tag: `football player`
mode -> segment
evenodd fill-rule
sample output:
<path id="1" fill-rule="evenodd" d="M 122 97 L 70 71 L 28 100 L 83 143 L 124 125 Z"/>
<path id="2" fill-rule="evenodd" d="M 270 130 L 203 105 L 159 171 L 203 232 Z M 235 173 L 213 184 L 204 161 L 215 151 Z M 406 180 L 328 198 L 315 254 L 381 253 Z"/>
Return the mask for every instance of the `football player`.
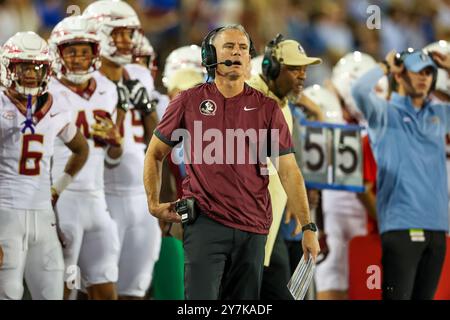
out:
<path id="1" fill-rule="evenodd" d="M 67 102 L 59 107 L 71 114 L 71 122 L 77 126 L 88 141 L 90 153 L 86 165 L 65 193 L 58 201 L 58 210 L 60 217 L 60 225 L 66 240 L 64 255 L 66 267 L 77 264 L 80 268 L 83 285 L 87 291 L 89 299 L 117 299 L 116 284 L 118 277 L 119 242 L 117 228 L 107 209 L 104 190 L 104 164 L 111 167 L 119 164 L 122 151 L 122 138 L 112 116 L 116 116 L 116 107 L 120 105 L 115 85 L 96 70 L 100 67 L 100 41 L 91 22 L 80 15 L 66 18 L 56 25 L 51 34 L 49 43 L 54 59 L 53 69 L 55 76 L 49 84 L 49 91 L 55 96 L 62 97 Z M 56 177 L 63 175 L 63 165 L 68 155 L 67 149 L 62 143 L 56 143 L 52 174 Z M 65 298 L 69 297 L 70 290 L 66 285 Z"/>
<path id="2" fill-rule="evenodd" d="M 58 197 L 70 183 L 83 166 L 88 156 L 88 148 L 86 140 L 70 120 L 70 115 L 57 107 L 66 103 L 63 98 L 46 93 L 51 67 L 51 60 L 47 43 L 34 32 L 18 32 L 3 45 L 0 66 L 1 81 L 6 90 L 0 93 L 0 244 L 4 254 L 3 263 L 0 269 L 0 299 L 21 299 L 24 291 L 23 284 L 24 277 L 33 299 L 63 299 L 63 285 L 64 263 L 61 245 L 58 239 L 57 228 L 57 220 L 52 208 Z M 50 171 L 50 162 L 57 137 L 68 147 L 68 156 L 63 164 L 63 174 L 51 184 Z"/>
<path id="3" fill-rule="evenodd" d="M 96 23 L 101 41 L 102 64 L 100 72 L 118 85 L 119 91 L 129 94 L 129 104 L 130 108 L 126 114 L 123 126 L 123 153 L 120 164 L 113 168 L 107 168 L 105 172 L 105 190 L 107 203 L 112 217 L 117 223 L 119 232 L 120 248 L 118 291 L 119 299 L 142 299 L 150 285 L 154 266 L 159 254 L 161 239 L 161 233 L 157 219 L 149 214 L 146 200 L 146 196 L 142 177 L 146 144 L 149 140 L 156 125 L 157 121 L 152 95 L 154 89 L 153 80 L 147 68 L 136 64 L 132 64 L 133 53 L 141 41 L 142 35 L 140 23 L 135 11 L 126 2 L 106 0 L 91 3 L 82 14 Z"/>

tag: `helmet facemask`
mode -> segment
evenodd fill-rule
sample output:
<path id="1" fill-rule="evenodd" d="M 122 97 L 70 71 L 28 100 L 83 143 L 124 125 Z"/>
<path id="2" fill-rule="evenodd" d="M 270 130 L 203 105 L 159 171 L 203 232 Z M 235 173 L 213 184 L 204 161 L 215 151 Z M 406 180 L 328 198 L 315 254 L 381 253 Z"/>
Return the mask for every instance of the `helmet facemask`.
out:
<path id="1" fill-rule="evenodd" d="M 6 87 L 24 96 L 32 95 L 33 96 L 39 96 L 46 92 L 50 74 L 50 63 L 47 61 L 34 61 L 22 60 L 16 59 L 18 60 L 10 60 L 7 66 L 5 66 L 6 76 L 8 80 L 5 84 Z"/>
<path id="2" fill-rule="evenodd" d="M 133 54 L 141 40 L 142 32 L 139 26 L 111 26 L 106 24 L 101 28 L 102 36 L 107 38 L 107 46 L 102 45 L 102 56 L 106 57 L 109 60 L 119 65 L 125 65 L 133 62 Z"/>
<path id="3" fill-rule="evenodd" d="M 97 33 L 100 39 L 101 49 L 101 56 L 116 64 L 121 65 L 132 63 L 133 51 L 140 43 L 142 35 L 141 25 L 138 17 L 135 11 L 130 5 L 123 1 L 109 0 L 97 1 L 92 3 L 84 10 L 83 14 L 88 20 L 93 22 L 96 27 Z M 124 31 L 124 33 L 129 33 L 127 39 L 121 38 L 116 35 L 120 31 Z M 123 45 L 124 41 L 128 43 Z"/>
<path id="4" fill-rule="evenodd" d="M 0 79 L 3 86 L 8 89 L 21 95 L 28 96 L 28 95 L 37 96 L 44 94 L 47 90 L 47 86 L 49 81 L 51 71 L 52 61 L 49 52 L 48 44 L 34 32 L 18 32 L 6 41 L 2 48 L 2 53 L 0 61 Z"/>
<path id="5" fill-rule="evenodd" d="M 99 68 L 100 64 L 99 47 L 99 43 L 91 40 L 77 41 L 72 41 L 58 45 L 58 53 L 61 66 L 58 77 L 62 77 L 75 84 L 81 84 L 86 82 L 92 77 L 92 73 Z"/>

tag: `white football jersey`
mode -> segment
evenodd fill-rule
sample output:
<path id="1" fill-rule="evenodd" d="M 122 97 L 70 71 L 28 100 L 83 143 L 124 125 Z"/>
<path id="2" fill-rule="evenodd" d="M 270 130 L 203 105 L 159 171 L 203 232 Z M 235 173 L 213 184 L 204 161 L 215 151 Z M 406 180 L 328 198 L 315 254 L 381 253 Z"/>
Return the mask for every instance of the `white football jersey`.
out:
<path id="1" fill-rule="evenodd" d="M 4 92 L 0 92 L 0 207 L 31 210 L 47 210 L 51 208 L 51 198 L 50 161 L 54 151 L 54 144 L 57 136 L 63 137 L 66 142 L 70 142 L 76 134 L 76 128 L 70 122 L 70 114 L 57 108 L 63 101 L 57 97 L 48 96 L 48 100 L 34 115 L 34 134 L 28 129 L 22 134 L 23 123 L 26 119 L 24 110 L 20 110 Z"/>
<path id="2" fill-rule="evenodd" d="M 143 181 L 143 174 L 145 151 L 146 146 L 144 136 L 143 120 L 139 111 L 131 107 L 127 113 L 124 121 L 123 132 L 124 139 L 123 148 L 123 153 L 120 164 L 113 168 L 105 168 L 105 193 L 117 195 L 126 194 L 133 194 L 137 192 L 145 192 Z M 149 70 L 142 66 L 135 64 L 125 65 L 125 69 L 131 79 L 137 79 L 145 86 L 151 100 L 154 94 L 154 84 Z"/>
<path id="3" fill-rule="evenodd" d="M 64 105 L 57 106 L 62 110 L 66 110 L 70 113 L 72 123 L 76 125 L 88 141 L 89 149 L 89 156 L 84 166 L 76 176 L 73 181 L 66 189 L 76 191 L 87 191 L 102 190 L 104 187 L 104 163 L 106 148 L 93 140 L 91 133 L 91 125 L 97 122 L 94 115 L 112 117 L 116 112 L 116 107 L 118 99 L 116 87 L 114 83 L 98 72 L 94 72 L 93 77 L 96 85 L 91 87 L 92 92 L 90 96 L 76 93 L 55 78 L 52 78 L 49 84 L 49 91 L 53 96 L 57 96 L 66 101 Z M 65 165 L 71 154 L 70 150 L 66 147 L 62 141 L 57 141 L 55 145 L 55 151 L 52 172 L 54 179 L 58 178 L 63 174 Z"/>

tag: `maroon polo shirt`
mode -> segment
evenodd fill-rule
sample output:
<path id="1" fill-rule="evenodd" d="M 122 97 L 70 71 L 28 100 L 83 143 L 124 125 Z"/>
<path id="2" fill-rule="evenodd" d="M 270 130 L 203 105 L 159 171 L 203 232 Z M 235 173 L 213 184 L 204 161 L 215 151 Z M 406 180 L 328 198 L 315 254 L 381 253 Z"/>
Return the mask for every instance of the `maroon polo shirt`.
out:
<path id="1" fill-rule="evenodd" d="M 269 180 L 267 175 L 261 174 L 261 170 L 266 165 L 249 154 L 254 154 L 254 136 L 260 137 L 256 142 L 261 149 L 269 139 L 271 130 L 277 129 L 279 138 L 279 156 L 294 152 L 289 130 L 282 113 L 276 102 L 257 90 L 245 85 L 243 92 L 233 98 L 225 98 L 213 83 L 206 83 L 180 93 L 169 105 L 161 121 L 154 132 L 157 137 L 170 146 L 176 145 L 180 140 L 171 135 L 179 128 L 186 129 L 190 136 L 190 149 L 184 146 L 185 156 L 190 155 L 190 164 L 185 164 L 187 175 L 183 182 L 183 197 L 194 197 L 202 212 L 223 225 L 245 231 L 262 234 L 268 233 L 272 220 L 272 212 L 268 184 Z M 241 129 L 246 132 L 255 132 L 252 138 L 245 138 L 238 143 L 229 130 Z M 245 155 L 245 163 L 238 157 L 238 152 Z M 227 139 L 236 143 L 227 145 Z M 185 144 L 189 139 L 182 139 Z M 272 141 L 271 146 L 270 150 L 274 150 Z M 267 135 L 264 131 L 259 129 L 267 129 Z"/>

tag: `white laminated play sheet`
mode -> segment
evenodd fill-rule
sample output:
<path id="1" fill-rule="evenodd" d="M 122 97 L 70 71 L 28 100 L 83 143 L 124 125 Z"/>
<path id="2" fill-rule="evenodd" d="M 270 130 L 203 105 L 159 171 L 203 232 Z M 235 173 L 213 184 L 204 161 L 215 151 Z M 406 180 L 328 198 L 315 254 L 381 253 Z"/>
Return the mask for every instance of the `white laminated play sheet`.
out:
<path id="1" fill-rule="evenodd" d="M 315 264 L 312 259 L 310 254 L 308 261 L 306 263 L 303 256 L 293 274 L 287 285 L 288 288 L 295 300 L 303 300 L 305 296 L 312 281 L 315 268 Z"/>

